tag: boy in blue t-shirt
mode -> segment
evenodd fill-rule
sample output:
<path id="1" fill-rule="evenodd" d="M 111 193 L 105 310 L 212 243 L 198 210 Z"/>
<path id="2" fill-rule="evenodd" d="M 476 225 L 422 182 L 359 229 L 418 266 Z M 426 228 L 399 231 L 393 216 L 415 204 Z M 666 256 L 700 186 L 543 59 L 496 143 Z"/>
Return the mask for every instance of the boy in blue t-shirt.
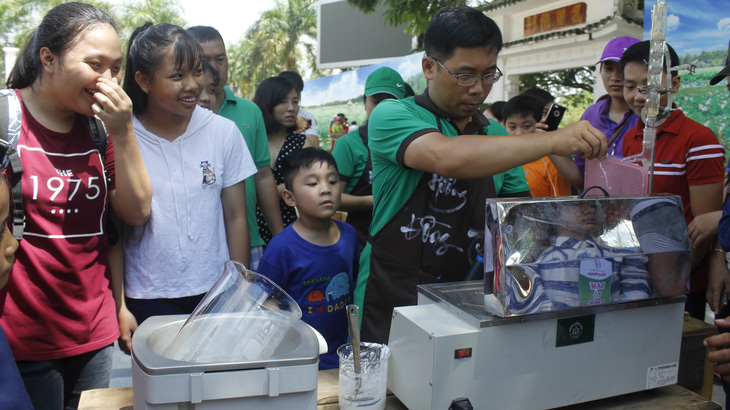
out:
<path id="1" fill-rule="evenodd" d="M 338 368 L 337 348 L 348 341 L 347 317 L 345 307 L 352 302 L 352 296 L 360 255 L 358 239 L 354 227 L 331 218 L 339 209 L 341 193 L 337 165 L 331 154 L 319 148 L 304 148 L 291 154 L 283 165 L 285 188 L 283 198 L 286 204 L 298 209 L 300 218 L 271 240 L 259 265 L 258 271 L 276 283 L 292 296 L 302 309 L 303 320 L 320 332 L 328 343 L 328 353 L 320 355 L 320 369 Z"/>

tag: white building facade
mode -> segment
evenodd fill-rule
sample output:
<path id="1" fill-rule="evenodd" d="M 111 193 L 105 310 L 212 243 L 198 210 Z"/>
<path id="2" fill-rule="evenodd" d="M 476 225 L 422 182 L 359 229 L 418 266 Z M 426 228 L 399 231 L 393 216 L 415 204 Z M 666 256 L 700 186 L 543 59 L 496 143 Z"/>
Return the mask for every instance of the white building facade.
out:
<path id="1" fill-rule="evenodd" d="M 637 0 L 507 0 L 481 8 L 502 30 L 504 46 L 499 55 L 498 65 L 505 75 L 504 80 L 495 84 L 486 102 L 508 100 L 519 93 L 519 75 L 539 72 L 562 70 L 593 65 L 599 60 L 605 46 L 611 39 L 623 36 L 642 38 L 643 10 L 637 10 Z M 600 78 L 599 66 L 595 68 L 594 100 L 606 93 Z"/>

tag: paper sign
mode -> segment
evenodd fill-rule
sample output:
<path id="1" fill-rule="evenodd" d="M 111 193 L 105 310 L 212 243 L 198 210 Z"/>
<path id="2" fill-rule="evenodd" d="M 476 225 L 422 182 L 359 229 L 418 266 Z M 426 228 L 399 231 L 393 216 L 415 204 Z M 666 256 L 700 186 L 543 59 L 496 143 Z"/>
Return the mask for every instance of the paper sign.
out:
<path id="1" fill-rule="evenodd" d="M 611 302 L 612 263 L 606 259 L 586 259 L 581 261 L 580 265 L 579 288 L 581 302 L 581 306 L 589 306 L 607 304 Z"/>

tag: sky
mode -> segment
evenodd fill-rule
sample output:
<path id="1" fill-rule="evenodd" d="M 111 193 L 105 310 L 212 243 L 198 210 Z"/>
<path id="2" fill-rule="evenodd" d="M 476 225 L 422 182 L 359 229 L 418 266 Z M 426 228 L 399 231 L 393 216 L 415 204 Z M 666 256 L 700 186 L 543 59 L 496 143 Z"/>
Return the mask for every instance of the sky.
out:
<path id="1" fill-rule="evenodd" d="M 710 51 L 717 50 L 727 50 L 730 37 L 730 15 L 727 11 L 727 0 L 695 0 L 689 1 L 669 0 L 667 14 L 667 31 L 666 36 L 667 40 L 680 57 L 686 54 L 696 54 L 704 50 Z M 657 0 L 646 0 L 645 5 L 644 38 L 649 40 L 649 31 L 651 27 L 650 12 Z"/>
<path id="2" fill-rule="evenodd" d="M 246 30 L 258 20 L 262 12 L 276 8 L 276 0 L 244 0 L 240 1 L 220 0 L 180 0 L 185 14 L 184 16 L 190 26 L 197 25 L 205 25 L 212 26 L 219 30 L 227 44 L 235 43 L 245 34 Z"/>
<path id="3" fill-rule="evenodd" d="M 189 26 L 200 25 L 212 26 L 219 30 L 227 44 L 234 44 L 245 34 L 246 30 L 258 20 L 262 12 L 276 8 L 276 0 L 242 0 L 238 1 L 222 0 L 179 0 L 184 12 L 184 16 Z M 133 2 L 138 0 L 109 0 L 113 3 Z"/>

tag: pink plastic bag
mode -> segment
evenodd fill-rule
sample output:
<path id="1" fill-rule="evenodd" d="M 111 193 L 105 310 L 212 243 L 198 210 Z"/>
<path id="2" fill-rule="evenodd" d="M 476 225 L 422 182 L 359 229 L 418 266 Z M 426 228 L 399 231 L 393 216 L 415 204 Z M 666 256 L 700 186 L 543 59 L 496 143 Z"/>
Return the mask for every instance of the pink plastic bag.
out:
<path id="1" fill-rule="evenodd" d="M 639 165 L 625 162 L 617 158 L 609 158 L 602 160 L 594 159 L 585 161 L 585 178 L 584 187 L 598 186 L 602 187 L 608 192 L 611 197 L 625 195 L 631 195 L 636 194 L 643 195 L 648 193 L 648 173 L 646 169 Z"/>

